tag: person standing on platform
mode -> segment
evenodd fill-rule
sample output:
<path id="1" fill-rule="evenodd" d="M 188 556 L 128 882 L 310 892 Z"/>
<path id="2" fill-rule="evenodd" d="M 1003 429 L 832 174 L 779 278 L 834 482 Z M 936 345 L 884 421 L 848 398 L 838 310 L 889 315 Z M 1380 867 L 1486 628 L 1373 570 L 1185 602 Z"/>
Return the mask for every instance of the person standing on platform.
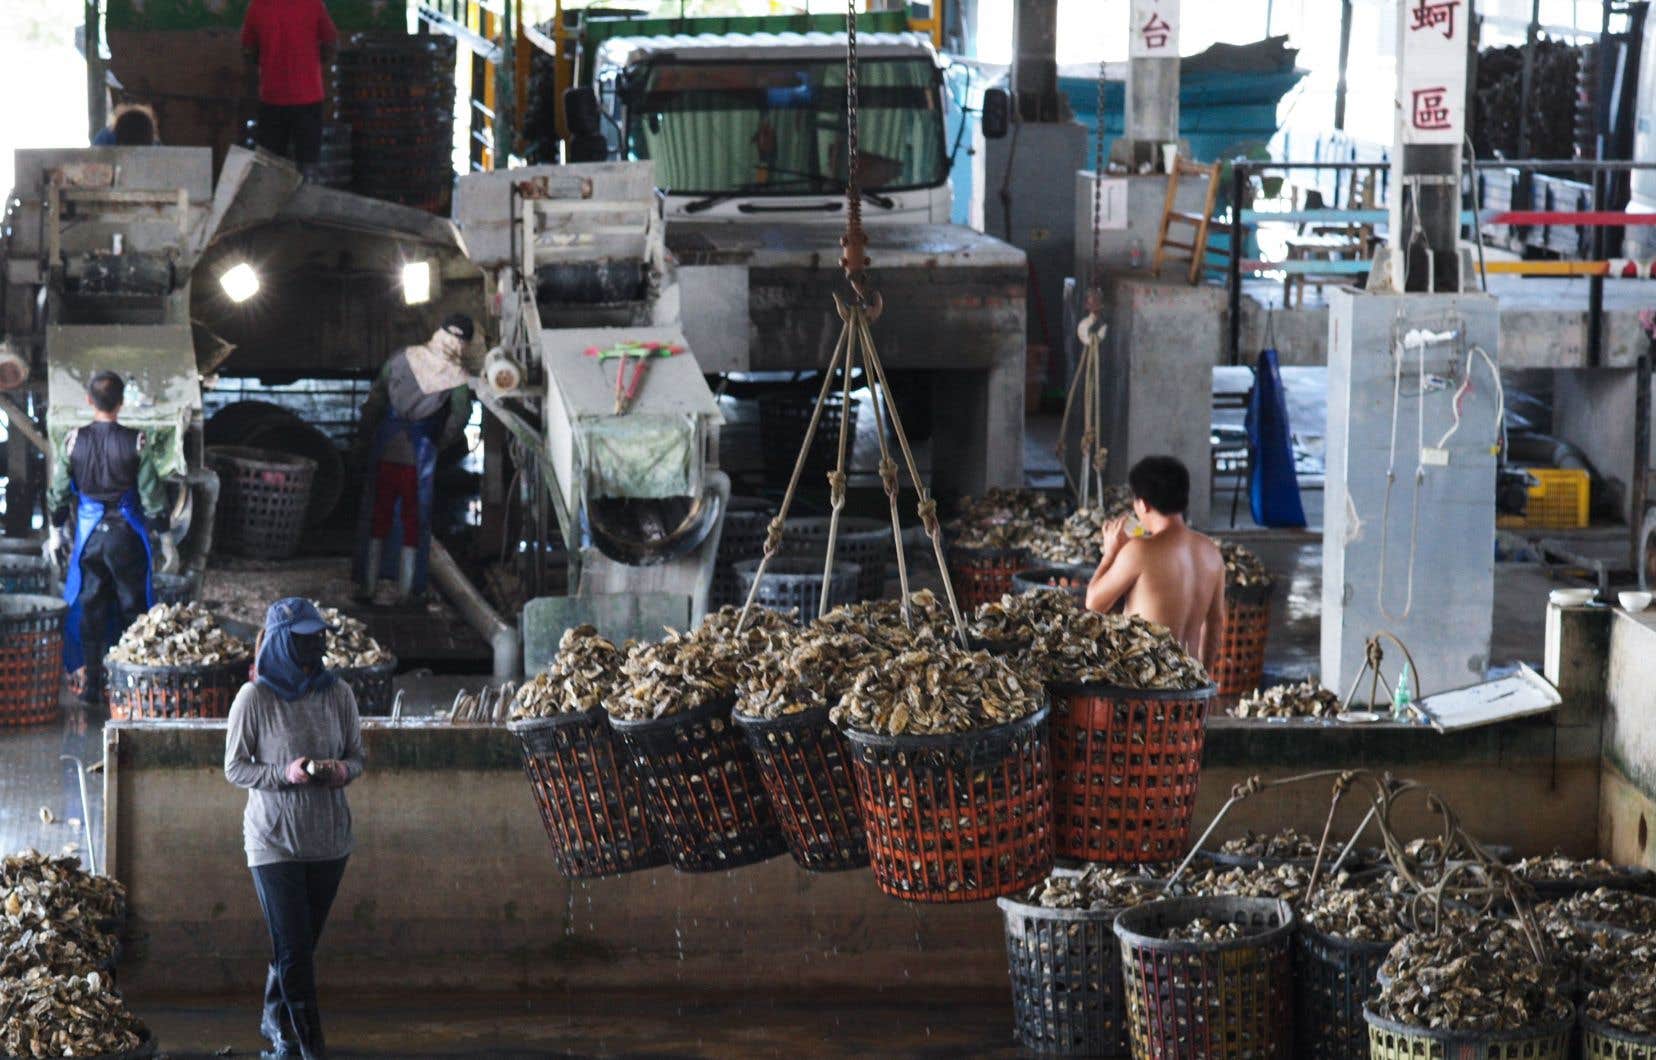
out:
<path id="1" fill-rule="evenodd" d="M 1189 528 L 1184 520 L 1190 492 L 1190 475 L 1182 462 L 1171 456 L 1150 456 L 1141 460 L 1128 471 L 1134 514 L 1146 533 L 1142 538 L 1129 536 L 1127 515 L 1107 522 L 1103 530 L 1103 555 L 1086 591 L 1086 607 L 1104 613 L 1124 599 L 1124 612 L 1163 625 L 1210 670 L 1217 661 L 1223 637 L 1225 568 L 1219 549 L 1211 539 Z"/>
<path id="2" fill-rule="evenodd" d="M 359 437 L 369 440 L 365 469 L 369 476 L 359 516 L 359 544 L 354 571 L 358 600 L 371 600 L 392 555 L 401 602 L 420 600 L 426 592 L 434 484 L 438 453 L 461 434 L 469 418 L 471 397 L 462 356 L 475 331 L 472 319 L 457 312 L 448 316 L 426 344 L 407 347 L 387 360 L 364 407 Z"/>
<path id="3" fill-rule="evenodd" d="M 241 687 L 227 721 L 224 773 L 229 782 L 249 792 L 243 818 L 244 848 L 272 945 L 259 1030 L 273 1048 L 263 1056 L 321 1060 L 326 1054 L 315 975 L 315 952 L 354 845 L 351 813 L 344 789 L 364 773 L 365 764 L 357 702 L 350 686 L 325 669 L 323 662 L 328 627 L 311 601 L 293 596 L 271 604 L 255 647 L 254 680 Z"/>
<path id="4" fill-rule="evenodd" d="M 64 666 L 80 686 L 83 700 L 96 703 L 101 695 L 103 654 L 132 621 L 154 604 L 151 573 L 153 564 L 152 534 L 163 556 L 163 570 L 176 571 L 179 557 L 169 526 L 165 489 L 155 463 L 159 456 L 146 446 L 144 434 L 117 422 L 125 401 L 125 381 L 115 372 L 98 371 L 87 386 L 87 400 L 93 411 L 92 423 L 69 431 L 55 458 L 47 498 L 51 527 L 44 549 L 49 560 L 64 571 L 64 597 L 69 606 L 64 635 Z M 68 526 L 72 499 L 76 503 L 73 535 Z"/>
<path id="5" fill-rule="evenodd" d="M 240 39 L 248 66 L 258 72 L 257 146 L 291 159 L 303 169 L 316 165 L 320 159 L 325 94 L 323 68 L 335 57 L 338 34 L 322 0 L 250 0 L 243 22 Z"/>

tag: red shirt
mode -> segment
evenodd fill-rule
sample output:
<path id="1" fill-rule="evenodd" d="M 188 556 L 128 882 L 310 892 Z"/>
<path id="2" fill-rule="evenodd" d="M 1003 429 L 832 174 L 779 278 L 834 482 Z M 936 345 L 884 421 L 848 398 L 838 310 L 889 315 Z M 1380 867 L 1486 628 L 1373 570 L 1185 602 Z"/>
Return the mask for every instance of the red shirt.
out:
<path id="1" fill-rule="evenodd" d="M 245 16 L 241 34 L 242 47 L 257 52 L 260 75 L 260 102 L 286 106 L 313 104 L 323 101 L 324 93 L 320 47 L 337 41 L 337 31 L 322 0 L 251 0 Z"/>

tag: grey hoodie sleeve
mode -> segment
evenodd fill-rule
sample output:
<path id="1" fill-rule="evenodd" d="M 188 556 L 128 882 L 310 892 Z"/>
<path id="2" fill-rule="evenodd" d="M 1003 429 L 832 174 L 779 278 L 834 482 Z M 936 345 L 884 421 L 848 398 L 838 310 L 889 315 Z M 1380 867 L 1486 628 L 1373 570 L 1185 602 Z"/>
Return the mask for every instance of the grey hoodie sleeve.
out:
<path id="1" fill-rule="evenodd" d="M 348 774 L 348 782 L 356 779 L 364 773 L 365 763 L 359 713 L 354 690 L 340 680 L 339 685 L 343 691 L 344 699 L 341 714 L 345 750 L 340 760 L 345 764 Z"/>
<path id="2" fill-rule="evenodd" d="M 228 719 L 224 765 L 224 773 L 228 781 L 241 788 L 271 791 L 285 790 L 294 786 L 285 781 L 284 766 L 261 763 L 256 760 L 256 734 L 251 713 L 253 686 L 248 684 L 243 686 L 232 706 Z"/>

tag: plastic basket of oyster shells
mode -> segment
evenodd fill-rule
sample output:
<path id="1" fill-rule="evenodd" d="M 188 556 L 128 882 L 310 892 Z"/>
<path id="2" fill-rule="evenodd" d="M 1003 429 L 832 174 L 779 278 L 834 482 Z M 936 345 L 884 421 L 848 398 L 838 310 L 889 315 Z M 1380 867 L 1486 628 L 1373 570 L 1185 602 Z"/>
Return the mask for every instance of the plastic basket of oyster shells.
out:
<path id="1" fill-rule="evenodd" d="M 520 686 L 514 698 L 508 727 L 520 740 L 525 771 L 559 871 L 570 878 L 597 878 L 654 867 L 667 863 L 646 816 L 643 789 L 631 760 L 613 732 L 603 704 L 619 692 L 623 651 L 586 624 L 565 630 L 550 666 Z"/>
<path id="2" fill-rule="evenodd" d="M 1257 555 L 1241 546 L 1221 541 L 1220 548 L 1226 569 L 1225 620 L 1219 654 L 1212 674 L 1222 697 L 1231 700 L 1257 688 L 1262 682 L 1269 629 L 1271 577 Z"/>
<path id="3" fill-rule="evenodd" d="M 106 697 L 112 719 L 153 718 L 226 718 L 236 692 L 247 679 L 253 646 L 224 630 L 213 614 L 197 604 L 158 604 L 132 623 L 106 655 Z"/>
<path id="4" fill-rule="evenodd" d="M 1045 682 L 1052 699 L 1052 751 L 1056 841 L 1058 856 L 1086 861 L 1132 863 L 1173 859 L 1186 853 L 1198 785 L 1207 710 L 1215 691 L 1202 667 L 1164 628 L 1139 618 L 1077 610 L 1059 593 L 1033 591 L 979 606 L 970 629 L 976 642 L 1008 656 Z"/>
<path id="5" fill-rule="evenodd" d="M 1282 899 L 1229 897 L 1166 898 L 1121 912 L 1113 927 L 1120 944 L 1126 1004 L 1134 1057 L 1188 1060 L 1289 1057 L 1292 1051 L 1293 985 L 1291 942 L 1295 919 L 1291 905 Z"/>
<path id="6" fill-rule="evenodd" d="M 1524 858 L 1513 863 L 1511 867 L 1513 874 L 1525 883 L 1541 898 L 1557 898 L 1601 888 L 1646 893 L 1656 890 L 1656 874 L 1641 867 L 1615 865 L 1604 859 L 1575 859 L 1556 852 L 1549 855 Z"/>
<path id="7" fill-rule="evenodd" d="M 390 715 L 393 698 L 393 680 L 398 663 L 396 656 L 378 643 L 370 634 L 362 621 L 318 602 L 317 607 L 325 622 L 332 628 L 325 636 L 324 666 L 351 687 L 356 698 L 359 714 L 366 716 Z"/>
<path id="8" fill-rule="evenodd" d="M 1591 1060 L 1656 1060 L 1656 934 L 1641 934 L 1622 938 L 1608 944 L 1596 964 L 1603 972 L 1603 983 L 1587 992 L 1581 1008 L 1582 1054 Z"/>
<path id="9" fill-rule="evenodd" d="M 889 664 L 860 672 L 829 716 L 846 731 L 875 881 L 886 894 L 912 901 L 955 902 L 982 900 L 1023 891 L 1048 874 L 1054 858 L 1047 713 L 1038 678 L 1004 659 L 939 641 L 916 644 L 894 655 Z"/>
<path id="10" fill-rule="evenodd" d="M 1575 1016 L 1570 994 L 1573 979 L 1567 967 L 1550 957 L 1542 962 L 1523 923 L 1515 918 L 1505 919 L 1451 910 L 1437 931 L 1420 930 L 1402 937 L 1387 955 L 1377 976 L 1383 987 L 1365 1009 L 1371 1056 L 1379 1060 L 1398 1060 L 1428 1056 L 1518 1058 L 1529 1060 L 1564 1060 L 1568 1055 Z"/>
<path id="11" fill-rule="evenodd" d="M 646 814 L 657 841 L 676 870 L 689 872 L 718 871 L 763 861 L 788 849 L 750 747 L 730 717 L 742 660 L 763 649 L 768 635 L 794 627 L 794 615 L 755 607 L 739 633 L 740 608 L 729 606 L 709 614 L 693 632 L 670 630 L 662 642 L 634 644 L 624 658 L 618 693 L 602 702 L 644 789 Z"/>
<path id="12" fill-rule="evenodd" d="M 1023 894 L 997 899 L 1003 914 L 1014 1014 L 1014 1033 L 1019 1044 L 1029 1051 L 1049 1055 L 1124 1057 L 1130 1056 L 1118 944 L 1111 925 L 1120 911 L 1161 897 L 1160 886 L 1137 866 L 1090 866 L 1082 871 L 1059 869 Z"/>
<path id="13" fill-rule="evenodd" d="M 1294 948 L 1295 988 L 1295 1033 L 1298 1055 L 1336 1060 L 1363 1060 L 1369 1056 L 1370 1045 L 1364 1008 L 1380 990 L 1376 975 L 1389 950 L 1403 934 L 1408 896 L 1398 876 L 1385 869 L 1349 874 L 1342 873 L 1303 902 Z"/>

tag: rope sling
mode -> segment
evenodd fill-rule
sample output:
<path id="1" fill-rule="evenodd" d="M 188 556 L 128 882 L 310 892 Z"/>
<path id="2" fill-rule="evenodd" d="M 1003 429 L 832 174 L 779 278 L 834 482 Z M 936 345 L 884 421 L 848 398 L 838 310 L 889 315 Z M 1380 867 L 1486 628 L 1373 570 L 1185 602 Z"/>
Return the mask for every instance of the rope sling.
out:
<path id="1" fill-rule="evenodd" d="M 884 305 L 878 293 L 869 291 L 868 237 L 863 227 L 859 134 L 857 24 L 856 0 L 847 0 L 846 120 L 847 132 L 846 228 L 840 240 L 842 251 L 840 264 L 851 291 L 849 299 L 833 291 L 834 302 L 842 325 L 778 512 L 768 525 L 762 555 L 737 624 L 737 633 L 745 629 L 765 570 L 782 545 L 786 517 L 796 493 L 824 408 L 838 377 L 844 409 L 850 409 L 852 376 L 859 362 L 871 396 L 880 451 L 879 476 L 888 502 L 901 594 L 901 615 L 906 628 L 913 630 L 908 574 L 899 515 L 899 466 L 892 456 L 885 431 L 888 421 L 917 497 L 917 512 L 930 542 L 960 646 L 969 648 L 965 623 L 947 570 L 936 503 L 922 480 L 871 333 L 871 324 L 879 318 Z M 845 503 L 850 415 L 843 415 L 839 424 L 836 466 L 827 475 L 830 492 L 830 515 L 818 618 L 827 612 L 841 512 Z"/>
<path id="2" fill-rule="evenodd" d="M 1055 451 L 1067 483 L 1080 508 L 1087 508 L 1095 495 L 1101 502 L 1104 494 L 1104 470 L 1108 460 L 1108 449 L 1101 444 L 1102 412 L 1101 346 L 1109 328 L 1103 319 L 1103 299 L 1101 287 L 1101 244 L 1102 192 L 1105 169 L 1104 149 L 1105 63 L 1101 61 L 1098 74 L 1098 88 L 1094 133 L 1095 145 L 1092 220 L 1091 266 L 1085 304 L 1087 313 L 1076 328 L 1082 350 L 1068 388 Z M 1079 479 L 1072 474 L 1066 457 L 1070 425 L 1078 393 L 1086 395 L 1082 403 L 1081 464 Z"/>

